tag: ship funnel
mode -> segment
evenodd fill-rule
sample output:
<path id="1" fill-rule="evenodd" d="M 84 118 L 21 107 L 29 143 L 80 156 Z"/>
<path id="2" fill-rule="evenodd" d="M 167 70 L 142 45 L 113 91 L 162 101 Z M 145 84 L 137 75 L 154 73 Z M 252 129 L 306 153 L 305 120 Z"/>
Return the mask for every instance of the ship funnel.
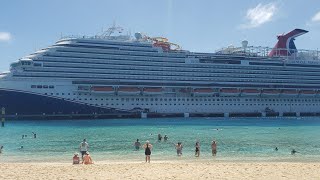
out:
<path id="1" fill-rule="evenodd" d="M 289 56 L 296 52 L 296 47 L 294 43 L 295 38 L 308 32 L 308 31 L 301 29 L 294 29 L 294 30 L 284 35 L 277 35 L 278 41 L 272 50 L 269 54 L 270 57 L 275 56 Z"/>

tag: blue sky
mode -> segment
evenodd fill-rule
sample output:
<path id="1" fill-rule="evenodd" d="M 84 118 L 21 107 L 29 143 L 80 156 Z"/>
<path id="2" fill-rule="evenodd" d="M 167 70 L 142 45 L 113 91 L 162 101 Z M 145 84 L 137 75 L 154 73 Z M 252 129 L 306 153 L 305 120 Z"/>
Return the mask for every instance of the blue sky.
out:
<path id="1" fill-rule="evenodd" d="M 310 32 L 296 39 L 296 48 L 305 49 L 315 49 L 320 48 L 320 0 L 277 0 L 273 1 L 251 0 L 218 0 L 122 0 L 56 0 L 52 1 L 36 0 L 8 0 L 0 2 L 0 71 L 9 70 L 9 64 L 34 51 L 52 44 L 59 39 L 61 35 L 95 35 L 101 32 L 105 28 L 112 26 L 113 22 L 133 32 L 142 32 L 152 36 L 165 36 L 172 42 L 180 44 L 185 50 L 204 52 L 213 52 L 217 49 L 230 45 L 240 46 L 240 42 L 245 39 L 249 41 L 249 45 L 272 47 L 276 42 L 276 35 L 287 32 L 295 28 L 305 29 Z"/>

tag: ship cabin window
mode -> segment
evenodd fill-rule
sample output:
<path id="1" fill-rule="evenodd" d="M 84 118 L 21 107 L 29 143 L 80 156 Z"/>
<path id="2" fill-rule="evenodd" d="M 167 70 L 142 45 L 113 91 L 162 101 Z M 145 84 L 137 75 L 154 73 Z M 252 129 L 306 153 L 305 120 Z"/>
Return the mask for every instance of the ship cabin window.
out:
<path id="1" fill-rule="evenodd" d="M 53 85 L 49 85 L 49 88 L 52 89 L 55 87 Z"/>
<path id="2" fill-rule="evenodd" d="M 32 61 L 30 60 L 21 60 L 21 65 L 26 66 L 30 66 L 32 63 Z"/>
<path id="3" fill-rule="evenodd" d="M 37 88 L 42 88 L 42 85 L 37 85 Z"/>
<path id="4" fill-rule="evenodd" d="M 31 88 L 36 88 L 38 86 L 35 85 L 31 85 Z"/>
<path id="5" fill-rule="evenodd" d="M 41 67 L 42 65 L 42 63 L 37 63 L 39 62 L 32 64 L 37 67 Z"/>
<path id="6" fill-rule="evenodd" d="M 48 88 L 48 85 L 43 85 L 43 88 Z"/>

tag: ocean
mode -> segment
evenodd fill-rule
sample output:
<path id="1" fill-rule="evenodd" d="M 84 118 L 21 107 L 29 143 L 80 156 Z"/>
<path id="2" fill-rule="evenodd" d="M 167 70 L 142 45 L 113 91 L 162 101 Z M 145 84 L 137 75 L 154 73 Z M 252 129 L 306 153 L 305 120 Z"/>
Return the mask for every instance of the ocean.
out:
<path id="1" fill-rule="evenodd" d="M 97 120 L 55 120 L 15 121 L 7 120 L 4 127 L 0 129 L 0 145 L 5 146 L 0 157 L 0 162 L 71 162 L 74 153 L 79 151 L 79 145 L 85 137 L 90 147 L 89 151 L 94 161 L 113 162 L 131 161 L 144 162 L 144 150 L 135 151 L 133 145 L 137 138 L 143 144 L 148 139 L 153 146 L 151 160 L 166 161 L 176 160 L 195 161 L 201 160 L 210 161 L 308 161 L 320 161 L 320 117 L 295 117 L 293 118 L 174 118 L 152 119 L 119 119 Z M 211 157 L 211 140 L 216 140 L 218 145 L 218 152 L 216 157 Z M 176 142 L 182 142 L 183 146 L 182 156 L 177 158 L 175 147 Z M 200 142 L 201 150 L 199 159 L 194 156 L 196 140 Z M 159 142 L 157 138 L 158 134 L 167 135 L 169 140 Z M 299 152 L 291 156 L 292 148 Z M 37 138 L 33 138 L 32 132 L 37 133 Z M 274 151 L 276 146 L 279 151 Z M 22 135 L 28 136 L 22 139 Z"/>

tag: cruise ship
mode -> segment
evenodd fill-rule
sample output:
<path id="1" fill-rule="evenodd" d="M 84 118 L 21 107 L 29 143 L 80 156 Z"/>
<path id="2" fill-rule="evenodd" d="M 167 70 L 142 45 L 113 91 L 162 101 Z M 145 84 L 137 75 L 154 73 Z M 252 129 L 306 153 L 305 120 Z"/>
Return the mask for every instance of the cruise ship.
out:
<path id="1" fill-rule="evenodd" d="M 258 114 L 265 116 L 272 113 L 280 116 L 290 113 L 294 113 L 298 116 L 304 113 L 320 113 L 320 55 L 319 51 L 297 50 L 293 39 L 309 31 L 296 29 L 286 34 L 277 35 L 278 41 L 274 48 L 256 47 L 248 46 L 248 41 L 243 41 L 240 47 L 229 46 L 211 53 L 201 53 L 182 50 L 180 46 L 162 37 L 150 37 L 142 33 L 135 33 L 134 37 L 121 34 L 122 28 L 113 26 L 102 34 L 91 37 L 64 37 L 51 46 L 37 51 L 18 60 L 10 65 L 10 71 L 0 73 L 0 107 L 4 110 L 6 115 L 18 116 L 53 116 L 66 115 L 66 117 L 95 115 L 91 117 L 102 115 L 138 115 L 142 117 L 148 117 L 152 115 L 164 116 L 174 114 L 186 117 L 196 115 L 220 115 L 228 117 L 233 115 Z"/>

